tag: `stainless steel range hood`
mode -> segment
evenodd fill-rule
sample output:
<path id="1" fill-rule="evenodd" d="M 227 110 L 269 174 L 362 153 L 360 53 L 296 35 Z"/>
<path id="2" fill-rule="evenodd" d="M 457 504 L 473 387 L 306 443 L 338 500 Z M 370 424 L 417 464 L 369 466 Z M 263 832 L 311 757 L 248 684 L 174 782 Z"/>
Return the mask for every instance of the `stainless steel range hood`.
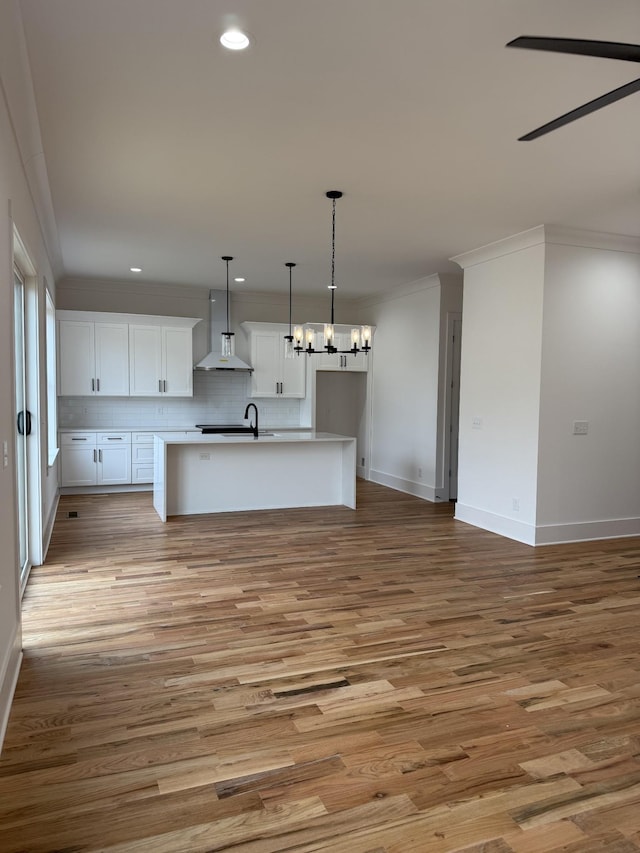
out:
<path id="1" fill-rule="evenodd" d="M 209 290 L 209 310 L 210 352 L 194 368 L 198 370 L 223 370 L 253 372 L 253 368 L 236 356 L 223 356 L 221 349 L 221 336 L 223 332 L 227 331 L 225 319 L 226 315 L 226 300 L 227 296 L 225 291 Z"/>

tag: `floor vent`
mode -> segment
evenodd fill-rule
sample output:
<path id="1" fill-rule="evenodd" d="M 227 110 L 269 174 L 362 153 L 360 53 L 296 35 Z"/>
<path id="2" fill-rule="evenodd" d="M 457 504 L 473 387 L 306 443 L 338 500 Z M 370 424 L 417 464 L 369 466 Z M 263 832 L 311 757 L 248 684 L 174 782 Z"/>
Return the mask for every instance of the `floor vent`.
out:
<path id="1" fill-rule="evenodd" d="M 70 518 L 77 518 L 78 516 L 78 512 L 76 511 L 70 511 L 67 513 L 67 517 Z"/>

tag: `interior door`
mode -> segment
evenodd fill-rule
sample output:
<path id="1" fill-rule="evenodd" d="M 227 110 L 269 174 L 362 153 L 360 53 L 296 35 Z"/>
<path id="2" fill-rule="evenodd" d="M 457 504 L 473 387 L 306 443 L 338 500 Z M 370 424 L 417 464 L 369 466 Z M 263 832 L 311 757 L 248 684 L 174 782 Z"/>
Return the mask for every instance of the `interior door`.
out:
<path id="1" fill-rule="evenodd" d="M 17 495 L 19 558 L 18 570 L 20 578 L 20 589 L 24 588 L 31 565 L 29 547 L 28 455 L 27 450 L 27 442 L 31 429 L 31 415 L 26 407 L 25 288 L 24 281 L 18 271 L 14 269 L 14 336 L 15 358 L 15 427 Z"/>

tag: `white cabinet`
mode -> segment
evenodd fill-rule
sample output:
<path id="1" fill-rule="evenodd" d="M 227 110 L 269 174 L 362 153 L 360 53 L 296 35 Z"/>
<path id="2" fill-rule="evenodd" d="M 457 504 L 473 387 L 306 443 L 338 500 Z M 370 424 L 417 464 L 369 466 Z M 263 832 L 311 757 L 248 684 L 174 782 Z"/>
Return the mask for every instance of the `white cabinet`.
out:
<path id="1" fill-rule="evenodd" d="M 96 465 L 97 461 L 96 434 L 87 432 L 63 433 L 60 438 L 60 468 L 61 486 L 86 486 L 95 485 L 97 476 Z"/>
<path id="2" fill-rule="evenodd" d="M 193 396 L 192 328 L 173 326 L 133 325 L 129 325 L 129 348 L 130 362 L 129 383 L 131 396 Z"/>
<path id="3" fill-rule="evenodd" d="M 60 310 L 56 314 L 58 322 L 58 364 L 59 370 L 58 393 L 63 396 L 193 396 L 193 327 L 201 320 L 192 318 Z"/>
<path id="4" fill-rule="evenodd" d="M 61 435 L 61 486 L 121 485 L 131 483 L 131 435 L 127 432 L 104 432 L 100 433 L 77 431 Z"/>
<path id="5" fill-rule="evenodd" d="M 243 323 L 243 326 L 249 334 L 251 355 L 250 362 L 253 367 L 250 396 L 257 398 L 304 398 L 306 391 L 306 358 L 305 354 L 297 355 L 292 359 L 285 358 L 285 344 L 284 337 L 288 331 L 288 326 L 277 324 Z"/>
<path id="6" fill-rule="evenodd" d="M 357 372 L 368 372 L 368 354 L 361 352 L 357 354 L 349 353 L 335 353 L 331 354 L 324 352 L 320 355 L 313 355 L 309 357 L 316 360 L 316 370 L 327 370 Z M 346 350 L 350 348 L 351 344 L 351 337 L 350 332 L 336 332 L 335 339 L 335 345 L 338 350 Z M 323 345 L 319 342 L 318 346 Z M 321 334 L 319 337 L 321 342 Z"/>
<path id="7" fill-rule="evenodd" d="M 132 440 L 131 449 L 132 453 L 131 468 L 131 480 L 132 484 L 146 484 L 153 483 L 154 463 L 154 433 L 150 432 L 132 433 Z"/>
<path id="8" fill-rule="evenodd" d="M 58 330 L 59 380 L 59 394 L 66 396 L 128 396 L 129 390 L 128 327 L 126 323 L 108 323 L 74 320 L 60 320 Z"/>

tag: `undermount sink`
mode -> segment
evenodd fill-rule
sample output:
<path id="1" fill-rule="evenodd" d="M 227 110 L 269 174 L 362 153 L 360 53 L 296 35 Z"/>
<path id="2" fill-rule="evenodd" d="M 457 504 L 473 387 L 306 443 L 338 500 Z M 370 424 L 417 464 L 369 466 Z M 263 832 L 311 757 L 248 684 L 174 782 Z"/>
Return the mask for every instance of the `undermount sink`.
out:
<path id="1" fill-rule="evenodd" d="M 254 434 L 250 433 L 221 433 L 222 437 L 229 438 L 244 440 L 255 440 Z M 258 438 L 268 436 L 275 436 L 276 433 L 265 431 L 260 430 L 258 434 Z"/>

